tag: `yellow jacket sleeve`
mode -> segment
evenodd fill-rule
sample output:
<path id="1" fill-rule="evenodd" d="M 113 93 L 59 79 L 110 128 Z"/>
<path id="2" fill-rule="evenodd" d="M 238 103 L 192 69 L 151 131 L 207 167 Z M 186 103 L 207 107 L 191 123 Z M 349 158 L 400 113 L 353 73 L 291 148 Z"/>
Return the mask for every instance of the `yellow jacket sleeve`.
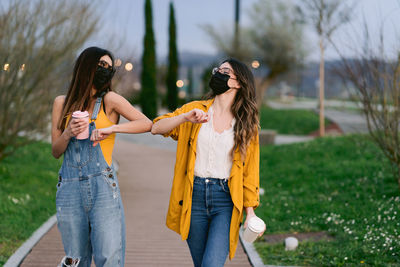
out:
<path id="1" fill-rule="evenodd" d="M 154 119 L 153 122 L 154 123 L 162 119 L 174 117 L 179 115 L 185 113 L 185 106 L 187 105 L 185 105 L 180 108 L 177 109 L 173 112 L 165 114 Z M 171 131 L 162 135 L 165 137 L 170 137 L 174 139 L 174 140 L 178 140 L 179 136 L 179 132 L 181 127 L 181 125 L 178 125 L 178 126 L 171 130 Z"/>
<path id="2" fill-rule="evenodd" d="M 244 207 L 252 207 L 256 208 L 259 204 L 259 163 L 260 159 L 259 150 L 259 141 L 258 130 L 256 136 L 254 137 L 249 145 L 246 156 L 244 164 L 243 177 L 243 203 Z"/>

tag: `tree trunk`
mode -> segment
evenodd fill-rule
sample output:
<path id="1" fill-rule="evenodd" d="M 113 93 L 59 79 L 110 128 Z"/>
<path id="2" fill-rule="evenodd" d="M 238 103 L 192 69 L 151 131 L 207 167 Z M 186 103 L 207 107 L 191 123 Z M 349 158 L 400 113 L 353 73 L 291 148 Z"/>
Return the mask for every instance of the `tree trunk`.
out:
<path id="1" fill-rule="evenodd" d="M 319 74 L 320 84 L 319 93 L 320 109 L 319 113 L 320 127 L 319 132 L 321 137 L 325 135 L 325 130 L 324 103 L 324 51 L 323 42 L 323 38 L 321 35 L 320 40 L 320 67 Z"/>
<path id="2" fill-rule="evenodd" d="M 260 81 L 256 87 L 256 103 L 259 110 L 260 110 L 261 106 L 262 106 L 265 93 L 272 82 L 273 80 L 273 78 L 269 77 L 265 77 Z"/>

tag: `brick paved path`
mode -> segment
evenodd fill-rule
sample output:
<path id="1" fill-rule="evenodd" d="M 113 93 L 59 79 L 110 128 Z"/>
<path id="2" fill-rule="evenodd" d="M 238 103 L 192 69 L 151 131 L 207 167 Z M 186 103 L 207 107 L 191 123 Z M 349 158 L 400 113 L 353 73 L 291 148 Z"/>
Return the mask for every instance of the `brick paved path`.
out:
<path id="1" fill-rule="evenodd" d="M 173 151 L 136 144 L 119 139 L 116 143 L 114 156 L 119 164 L 119 171 L 118 175 L 125 211 L 127 229 L 126 266 L 166 266 L 170 267 L 193 266 L 186 242 L 181 240 L 180 236 L 165 226 L 165 218 L 169 200 L 169 195 L 172 183 L 175 155 Z M 43 266 L 55 267 L 64 255 L 60 237 L 57 227 L 55 226 L 46 234 L 34 248 L 21 265 L 22 267 L 35 266 Z M 238 248 L 234 260 L 225 265 L 241 267 L 251 266 L 239 242 Z"/>

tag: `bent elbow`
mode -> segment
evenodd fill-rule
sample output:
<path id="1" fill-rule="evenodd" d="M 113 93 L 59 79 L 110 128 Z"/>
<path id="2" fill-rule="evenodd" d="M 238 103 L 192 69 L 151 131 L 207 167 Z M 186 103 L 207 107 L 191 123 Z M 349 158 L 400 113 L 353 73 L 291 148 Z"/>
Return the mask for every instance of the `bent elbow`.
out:
<path id="1" fill-rule="evenodd" d="M 159 134 L 158 129 L 156 128 L 158 128 L 156 124 L 153 124 L 151 129 L 151 133 L 154 135 L 155 135 Z"/>
<path id="2" fill-rule="evenodd" d="M 150 120 L 148 120 L 147 131 L 151 131 L 153 126 L 153 122 Z"/>
<path id="3" fill-rule="evenodd" d="M 58 153 L 53 147 L 52 151 L 52 155 L 55 159 L 59 159 L 61 155 L 62 154 Z"/>

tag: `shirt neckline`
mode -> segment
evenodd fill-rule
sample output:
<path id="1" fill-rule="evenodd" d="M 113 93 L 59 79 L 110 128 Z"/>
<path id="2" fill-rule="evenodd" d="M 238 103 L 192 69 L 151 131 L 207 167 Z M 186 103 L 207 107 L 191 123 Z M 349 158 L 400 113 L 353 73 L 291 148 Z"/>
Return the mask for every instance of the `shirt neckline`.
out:
<path id="1" fill-rule="evenodd" d="M 210 118 L 211 128 L 213 132 L 214 133 L 220 136 L 225 134 L 226 133 L 233 132 L 233 130 L 236 120 L 233 116 L 233 118 L 230 123 L 231 127 L 227 129 L 223 130 L 224 131 L 220 133 L 214 129 L 213 122 L 213 109 L 212 105 L 211 105 L 208 112 L 210 113 Z"/>

